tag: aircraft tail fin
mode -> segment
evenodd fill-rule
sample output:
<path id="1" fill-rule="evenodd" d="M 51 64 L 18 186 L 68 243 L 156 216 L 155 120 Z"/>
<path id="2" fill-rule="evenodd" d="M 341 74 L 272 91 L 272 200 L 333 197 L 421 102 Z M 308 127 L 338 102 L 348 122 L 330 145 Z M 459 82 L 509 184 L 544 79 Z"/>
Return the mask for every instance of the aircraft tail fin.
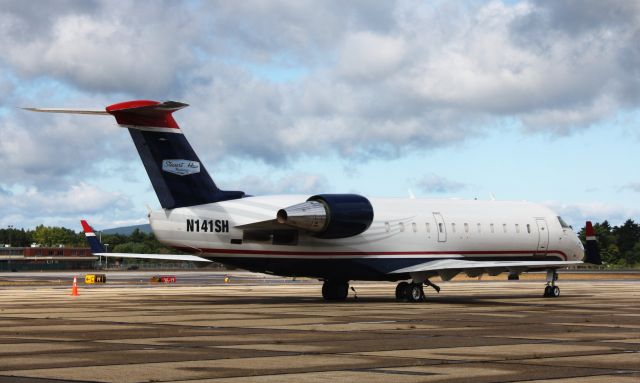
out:
<path id="1" fill-rule="evenodd" d="M 241 191 L 225 191 L 218 188 L 185 137 L 171 114 L 189 105 L 171 100 L 163 102 L 144 100 L 134 100 L 110 105 L 104 111 L 98 110 L 57 109 L 45 108 L 23 108 L 26 110 L 38 112 L 101 115 L 113 115 L 120 126 L 128 129 L 162 207 L 168 209 L 197 205 L 241 198 L 246 195 Z"/>
<path id="2" fill-rule="evenodd" d="M 599 246 L 597 239 L 596 234 L 591 221 L 587 221 L 586 223 L 585 232 L 586 236 L 585 257 L 584 262 L 596 265 L 602 265 Z"/>
<path id="3" fill-rule="evenodd" d="M 224 191 L 219 189 L 212 179 L 173 118 L 172 113 L 189 105 L 173 101 L 159 102 L 155 101 L 139 100 L 115 104 L 107 107 L 106 111 L 115 117 L 119 125 L 128 129 L 136 147 L 162 207 L 168 209 L 217 202 L 226 200 L 242 198 L 245 194 L 240 191 Z"/>
<path id="4" fill-rule="evenodd" d="M 91 249 L 92 253 L 96 254 L 97 253 L 104 253 L 105 249 L 96 236 L 95 232 L 92 227 L 88 224 L 86 220 L 81 220 L 81 224 L 87 241 Z"/>

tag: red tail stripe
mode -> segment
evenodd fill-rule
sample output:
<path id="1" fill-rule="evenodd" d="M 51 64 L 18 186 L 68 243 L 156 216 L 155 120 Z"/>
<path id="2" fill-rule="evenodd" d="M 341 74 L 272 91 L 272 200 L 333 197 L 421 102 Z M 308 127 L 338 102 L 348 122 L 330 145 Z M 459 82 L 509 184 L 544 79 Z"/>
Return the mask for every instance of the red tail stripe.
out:
<path id="1" fill-rule="evenodd" d="M 92 233 L 94 232 L 92 228 L 87 222 L 86 220 L 81 220 L 81 224 L 83 228 L 84 233 Z"/>
<path id="2" fill-rule="evenodd" d="M 152 108 L 140 110 L 138 108 L 150 107 L 162 104 L 158 101 L 144 100 L 135 100 L 114 104 L 106 107 L 106 111 L 114 116 L 119 125 L 126 125 L 152 127 L 162 127 L 179 129 L 178 125 L 172 116 L 173 110 L 169 110 L 158 108 Z"/>

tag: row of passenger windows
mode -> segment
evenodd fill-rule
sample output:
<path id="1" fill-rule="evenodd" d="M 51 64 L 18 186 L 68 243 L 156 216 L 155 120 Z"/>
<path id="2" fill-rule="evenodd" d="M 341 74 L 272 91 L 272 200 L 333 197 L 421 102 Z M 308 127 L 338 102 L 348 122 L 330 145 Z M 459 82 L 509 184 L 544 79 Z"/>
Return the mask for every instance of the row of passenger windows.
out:
<path id="1" fill-rule="evenodd" d="M 467 223 L 463 223 L 461 229 L 455 222 L 450 224 L 452 234 L 458 232 L 458 230 L 463 230 L 465 234 L 470 232 L 470 225 Z M 494 223 L 490 223 L 488 229 L 490 233 L 495 233 L 499 230 Z M 503 234 L 509 232 L 508 224 L 504 223 L 501 225 Z M 481 223 L 476 223 L 476 229 L 477 233 L 482 233 L 483 227 Z M 443 223 L 438 223 L 438 232 L 444 233 L 445 229 Z M 521 233 L 521 224 L 514 224 L 515 233 Z M 406 227 L 405 223 L 399 222 L 399 227 L 401 232 L 405 232 Z M 418 232 L 418 227 L 415 222 L 410 224 L 413 232 Z M 527 224 L 523 226 L 526 228 L 526 233 L 531 234 L 531 224 Z M 389 222 L 385 222 L 385 228 L 388 233 L 391 229 L 391 226 Z M 426 232 L 431 233 L 431 224 L 426 222 Z"/>

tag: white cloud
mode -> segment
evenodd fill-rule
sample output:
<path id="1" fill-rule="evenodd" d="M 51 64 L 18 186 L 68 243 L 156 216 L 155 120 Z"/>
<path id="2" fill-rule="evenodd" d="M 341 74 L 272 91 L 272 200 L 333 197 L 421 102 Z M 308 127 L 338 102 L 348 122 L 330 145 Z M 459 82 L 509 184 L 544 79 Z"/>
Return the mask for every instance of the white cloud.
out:
<path id="1" fill-rule="evenodd" d="M 82 218 L 89 216 L 110 215 L 114 218 L 132 209 L 131 201 L 123 193 L 110 192 L 86 183 L 81 182 L 70 186 L 68 189 L 56 192 L 42 191 L 33 186 L 28 189 L 14 192 L 6 191 L 0 195 L 0 226 L 11 224 L 15 225 L 19 222 L 33 226 L 45 222 L 51 222 L 56 225 L 61 224 L 56 222 L 72 223 L 71 228 Z"/>
<path id="2" fill-rule="evenodd" d="M 66 1 L 44 2 L 35 7 L 24 1 L 5 1 L 0 12 L 0 67 L 12 77 L 0 83 L 5 109 L 26 105 L 94 107 L 133 98 L 177 99 L 194 105 L 175 116 L 205 162 L 250 159 L 280 167 L 309 156 L 339 155 L 349 160 L 401 157 L 412 151 L 427 151 L 480 137 L 507 120 L 522 124 L 525 134 L 547 133 L 565 136 L 638 107 L 640 103 L 640 6 L 628 1 L 594 1 L 587 5 L 570 1 L 453 3 L 413 1 L 337 1 L 275 0 L 271 1 L 149 2 Z M 124 132 L 111 128 L 114 122 L 75 116 L 36 116 L 14 111 L 0 114 L 0 163 L 4 164 L 1 184 L 8 189 L 36 187 L 41 194 L 78 181 L 106 166 L 117 170 L 138 159 Z M 282 181 L 273 183 L 253 181 L 264 191 L 312 190 Z M 270 68 L 301 73 L 280 82 L 270 77 Z M 443 189 L 460 187 L 451 181 Z"/>
<path id="3" fill-rule="evenodd" d="M 199 19 L 195 19 L 181 7 L 169 2 L 158 2 L 150 6 L 123 1 L 114 6 L 109 3 L 97 3 L 87 8 L 87 4 L 72 3 L 64 10 L 33 7 L 29 13 L 12 12 L 0 13 L 0 42 L 3 47 L 3 58 L 18 73 L 24 76 L 55 76 L 89 91 L 126 91 L 142 94 L 159 94 L 168 90 L 183 70 L 187 69 L 194 61 L 192 51 Z M 31 25 L 34 20 L 40 20 L 41 12 L 53 11 L 45 25 L 37 28 L 40 33 L 30 32 Z M 20 32 L 20 38 L 15 37 Z"/>
<path id="4" fill-rule="evenodd" d="M 542 204 L 550 208 L 565 219 L 570 224 L 574 227 L 582 227 L 587 220 L 594 222 L 601 222 L 607 219 L 612 225 L 617 225 L 622 223 L 628 219 L 640 216 L 640 209 L 638 208 L 625 206 L 613 203 L 594 202 L 570 204 L 566 204 L 555 201 L 546 201 Z"/>
<path id="5" fill-rule="evenodd" d="M 342 76 L 347 77 L 351 81 L 355 80 L 359 81 L 363 80 L 376 81 L 382 78 L 390 75 L 397 70 L 403 59 L 406 49 L 405 43 L 403 39 L 369 32 L 358 31 L 344 36 L 344 41 L 339 49 L 339 66 L 338 71 Z"/>
<path id="6" fill-rule="evenodd" d="M 633 183 L 628 183 L 619 188 L 619 191 L 629 190 L 631 191 L 640 193 L 640 182 L 631 182 Z"/>
<path id="7" fill-rule="evenodd" d="M 313 194 L 327 192 L 329 188 L 329 184 L 327 180 L 324 176 L 302 172 L 294 172 L 290 174 L 276 179 L 271 179 L 267 177 L 250 176 L 235 180 L 225 181 L 225 189 L 236 190 L 243 190 L 253 195 L 288 194 Z"/>
<path id="8" fill-rule="evenodd" d="M 432 173 L 423 176 L 413 184 L 422 191 L 426 193 L 447 193 L 459 191 L 464 189 L 468 186 L 466 184 L 448 179 L 444 177 Z"/>

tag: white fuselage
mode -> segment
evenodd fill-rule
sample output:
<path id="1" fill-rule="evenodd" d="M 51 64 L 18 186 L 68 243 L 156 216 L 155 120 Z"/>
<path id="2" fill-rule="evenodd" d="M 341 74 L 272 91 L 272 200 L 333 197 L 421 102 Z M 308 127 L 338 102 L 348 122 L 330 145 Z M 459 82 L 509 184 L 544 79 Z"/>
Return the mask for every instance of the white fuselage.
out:
<path id="1" fill-rule="evenodd" d="M 565 261 L 580 261 L 584 255 L 582 244 L 570 227 L 563 227 L 555 213 L 544 206 L 526 202 L 482 201 L 474 200 L 386 199 L 370 198 L 374 213 L 374 220 L 370 227 L 360 235 L 341 239 L 321 239 L 303 233 L 292 241 L 274 240 L 274 236 L 249 236 L 236 226 L 275 219 L 278 209 L 305 201 L 309 195 L 282 195 L 262 197 L 252 197 L 184 208 L 157 211 L 150 214 L 150 223 L 155 234 L 162 243 L 205 257 L 233 264 L 235 259 L 245 258 L 258 259 L 288 259 L 311 260 L 354 259 L 360 261 L 410 259 L 418 261 L 446 258 L 519 260 L 541 258 Z M 274 223 L 276 229 L 288 230 L 288 226 Z M 267 271 L 265 266 L 256 266 L 254 271 Z"/>

